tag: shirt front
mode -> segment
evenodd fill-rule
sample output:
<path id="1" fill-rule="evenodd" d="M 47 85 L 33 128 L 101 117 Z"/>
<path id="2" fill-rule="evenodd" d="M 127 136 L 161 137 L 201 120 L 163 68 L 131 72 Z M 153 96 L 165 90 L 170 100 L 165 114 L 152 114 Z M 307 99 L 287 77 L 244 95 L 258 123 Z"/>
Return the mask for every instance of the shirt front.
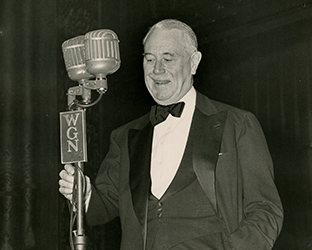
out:
<path id="1" fill-rule="evenodd" d="M 167 189 L 172 181 L 178 169 L 182 159 L 186 145 L 188 137 L 196 102 L 196 92 L 193 86 L 190 90 L 179 102 L 184 102 L 185 104 L 181 117 L 174 117 L 170 113 L 166 120 L 154 127 L 151 161 L 151 176 L 152 184 L 151 191 L 154 196 L 160 199 Z"/>

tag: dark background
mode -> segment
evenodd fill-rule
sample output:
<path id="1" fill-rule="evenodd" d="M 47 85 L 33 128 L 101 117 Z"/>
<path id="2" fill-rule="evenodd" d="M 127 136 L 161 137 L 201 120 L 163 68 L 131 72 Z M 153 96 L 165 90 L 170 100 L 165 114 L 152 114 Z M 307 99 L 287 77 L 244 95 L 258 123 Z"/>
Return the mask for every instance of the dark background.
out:
<path id="1" fill-rule="evenodd" d="M 61 45 L 63 41 L 96 29 L 105 28 L 114 30 L 119 36 L 122 65 L 118 72 L 108 77 L 109 90 L 100 103 L 87 111 L 88 151 L 88 161 L 85 171 L 93 179 L 102 159 L 106 154 L 111 130 L 147 112 L 153 102 L 145 89 L 142 66 L 142 39 L 149 26 L 164 18 L 177 18 L 191 25 L 198 36 L 200 50 L 204 55 L 195 79 L 195 87 L 209 97 L 253 112 L 258 118 L 264 130 L 275 165 L 275 177 L 285 210 L 285 220 L 282 232 L 275 246 L 274 250 L 303 250 L 312 248 L 312 206 L 311 201 L 312 179 L 312 1 L 294 0 L 252 0 L 192 0 L 101 0 L 5 0 L 0 2 L 0 74 L 1 78 L 0 105 L 0 249 L 69 249 L 69 215 L 66 201 L 58 192 L 58 174 L 61 169 L 59 143 L 59 112 L 66 110 L 67 88 L 78 84 L 68 79 L 62 56 Z M 105 226 L 86 228 L 90 241 L 88 249 L 118 249 L 120 237 L 119 223 L 117 219 Z"/>

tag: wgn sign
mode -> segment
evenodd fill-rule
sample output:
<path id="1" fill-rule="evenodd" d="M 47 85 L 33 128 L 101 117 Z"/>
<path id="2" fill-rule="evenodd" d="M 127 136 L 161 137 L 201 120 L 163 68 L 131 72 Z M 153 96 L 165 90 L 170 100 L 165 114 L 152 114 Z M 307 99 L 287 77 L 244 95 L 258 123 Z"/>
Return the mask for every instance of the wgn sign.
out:
<path id="1" fill-rule="evenodd" d="M 62 112 L 60 114 L 60 129 L 61 151 L 61 161 L 63 164 L 67 163 L 82 162 L 86 162 L 87 160 L 86 134 L 85 110 L 78 110 L 74 111 Z"/>

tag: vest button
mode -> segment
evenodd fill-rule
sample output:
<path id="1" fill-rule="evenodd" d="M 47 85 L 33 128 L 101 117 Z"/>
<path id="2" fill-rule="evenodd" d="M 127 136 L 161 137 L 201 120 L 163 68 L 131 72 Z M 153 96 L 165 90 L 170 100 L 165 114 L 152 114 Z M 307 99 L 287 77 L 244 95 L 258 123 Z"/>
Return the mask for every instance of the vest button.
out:
<path id="1" fill-rule="evenodd" d="M 158 213 L 158 218 L 161 218 L 162 217 L 162 213 L 160 213 L 162 212 Z"/>

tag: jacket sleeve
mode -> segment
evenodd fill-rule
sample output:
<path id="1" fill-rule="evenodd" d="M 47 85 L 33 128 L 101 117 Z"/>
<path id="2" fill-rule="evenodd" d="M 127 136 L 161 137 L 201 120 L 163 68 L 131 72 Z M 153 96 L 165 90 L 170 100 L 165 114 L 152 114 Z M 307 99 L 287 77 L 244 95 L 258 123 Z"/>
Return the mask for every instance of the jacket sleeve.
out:
<path id="1" fill-rule="evenodd" d="M 256 118 L 252 114 L 248 113 L 245 118 L 243 128 L 237 137 L 237 150 L 242 186 L 242 216 L 239 227 L 231 234 L 229 238 L 232 245 L 235 250 L 261 250 L 272 249 L 275 242 L 281 230 L 283 221 L 283 211 L 281 201 L 276 187 L 274 181 L 273 165 L 266 141 L 261 128 Z"/>
<path id="2" fill-rule="evenodd" d="M 95 181 L 95 185 L 92 185 L 92 193 L 86 216 L 87 221 L 90 226 L 92 226 L 106 223 L 107 222 L 118 216 L 118 188 L 119 182 L 120 160 L 120 148 L 115 138 L 117 134 L 113 131 L 111 135 L 110 142 L 110 147 L 108 152 L 104 160 L 101 165 Z"/>

